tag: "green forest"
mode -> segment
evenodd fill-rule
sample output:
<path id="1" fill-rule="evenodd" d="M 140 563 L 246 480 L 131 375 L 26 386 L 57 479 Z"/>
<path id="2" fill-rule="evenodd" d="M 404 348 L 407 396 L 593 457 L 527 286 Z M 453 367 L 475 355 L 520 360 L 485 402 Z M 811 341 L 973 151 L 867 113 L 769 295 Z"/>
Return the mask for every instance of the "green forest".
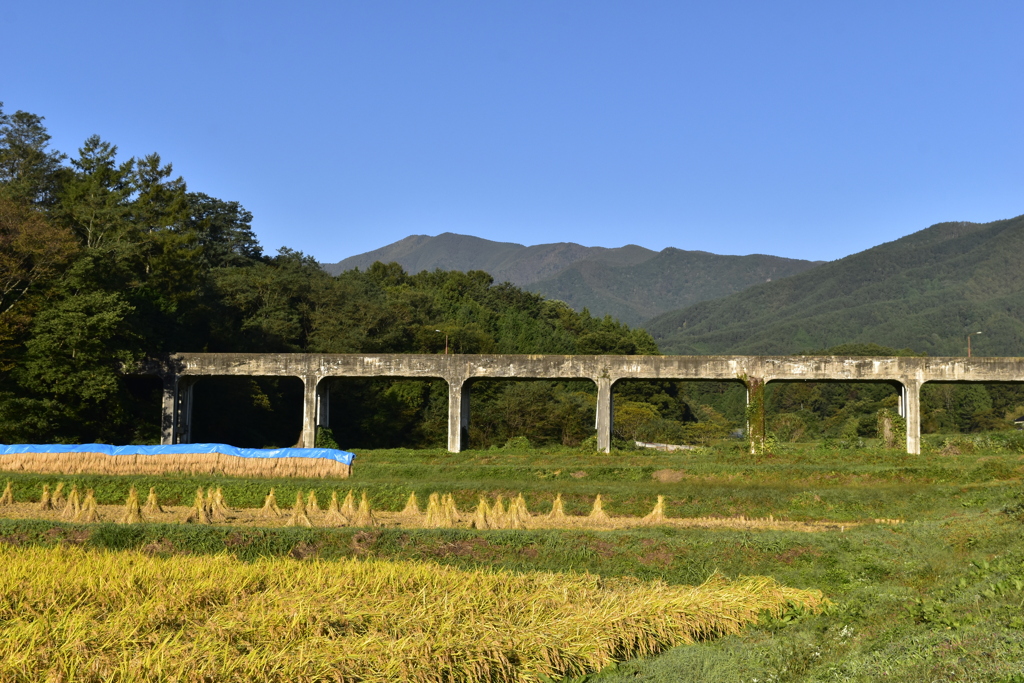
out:
<path id="1" fill-rule="evenodd" d="M 130 372 L 146 356 L 173 351 L 375 353 L 466 353 L 655 354 L 659 351 L 650 333 L 499 282 L 483 271 L 427 271 L 411 274 L 392 262 L 329 275 L 312 256 L 284 248 L 274 255 L 265 254 L 252 229 L 252 215 L 236 201 L 212 197 L 188 186 L 158 154 L 122 160 L 115 144 L 90 136 L 73 155 L 52 150 L 42 116 L 20 111 L 7 115 L 0 107 L 0 443 L 158 443 L 160 383 Z M 586 448 L 593 440 L 595 389 L 589 382 L 491 382 L 474 383 L 470 439 L 472 448 L 499 447 L 509 442 Z M 441 447 L 446 439 L 447 387 L 440 381 L 338 380 L 331 389 L 331 432 L 323 440 L 348 448 Z M 616 444 L 625 449 L 634 440 L 699 444 L 733 435 L 744 426 L 744 393 L 739 383 L 621 382 L 616 387 Z M 257 447 L 293 445 L 302 422 L 299 379 L 206 378 L 196 385 L 194 439 Z M 873 438 L 877 412 L 896 403 L 888 385 L 769 385 L 770 428 L 783 440 Z M 925 426 L 927 431 L 966 431 L 1009 427 L 1008 419 L 1024 413 L 1024 399 L 1013 387 L 926 387 Z M 863 345 L 832 350 L 838 353 L 899 353 L 891 349 Z"/>

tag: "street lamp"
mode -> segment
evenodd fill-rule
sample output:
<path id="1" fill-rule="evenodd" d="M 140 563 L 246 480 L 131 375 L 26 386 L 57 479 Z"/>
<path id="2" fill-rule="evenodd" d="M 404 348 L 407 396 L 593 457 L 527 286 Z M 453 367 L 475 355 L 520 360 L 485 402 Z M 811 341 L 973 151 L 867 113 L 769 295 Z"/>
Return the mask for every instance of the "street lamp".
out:
<path id="1" fill-rule="evenodd" d="M 971 337 L 975 335 L 979 335 L 983 333 L 980 331 L 972 333 L 967 335 L 968 355 L 967 357 L 969 358 L 972 356 L 971 347 Z"/>
<path id="2" fill-rule="evenodd" d="M 445 355 L 447 355 L 449 351 L 447 350 L 449 349 L 448 342 L 448 335 L 445 331 Z M 435 329 L 435 332 L 442 333 L 442 330 L 438 329 Z"/>

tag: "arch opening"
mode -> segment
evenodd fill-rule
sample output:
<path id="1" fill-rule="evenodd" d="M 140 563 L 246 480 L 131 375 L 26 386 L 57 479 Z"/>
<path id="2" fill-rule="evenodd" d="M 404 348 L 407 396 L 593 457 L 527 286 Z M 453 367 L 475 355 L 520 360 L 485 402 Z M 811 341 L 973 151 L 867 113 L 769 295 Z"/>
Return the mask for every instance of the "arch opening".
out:
<path id="1" fill-rule="evenodd" d="M 470 379 L 468 435 L 469 447 L 476 449 L 509 446 L 557 446 L 576 447 L 595 437 L 595 425 L 597 388 L 593 380 L 497 379 Z"/>
<path id="2" fill-rule="evenodd" d="M 259 448 L 295 446 L 300 443 L 303 423 L 304 384 L 300 378 L 284 376 L 203 376 L 190 378 L 191 405 L 188 409 L 186 419 L 188 423 L 182 442 L 205 443 L 225 443 L 238 447 Z"/>
<path id="3" fill-rule="evenodd" d="M 745 431 L 746 390 L 742 381 L 621 379 L 612 385 L 613 409 L 612 423 L 613 447 L 634 448 L 641 444 L 668 450 L 673 446 L 685 447 L 706 445 L 714 441 L 731 437 L 742 438 Z"/>
<path id="4" fill-rule="evenodd" d="M 866 381 L 826 380 L 807 381 L 791 380 L 771 380 L 765 384 L 765 427 L 767 435 L 782 443 L 805 443 L 826 441 L 838 447 L 873 444 L 880 440 L 891 448 L 903 448 L 905 437 L 898 439 L 893 435 L 901 433 L 897 423 L 906 418 L 902 384 L 891 380 Z"/>
<path id="5" fill-rule="evenodd" d="M 382 448 L 444 448 L 447 439 L 449 394 L 447 384 L 443 379 L 327 377 L 321 380 L 321 391 L 329 395 L 329 406 L 324 417 L 322 411 L 317 434 L 317 445 L 346 449 L 357 448 L 375 449 Z"/>

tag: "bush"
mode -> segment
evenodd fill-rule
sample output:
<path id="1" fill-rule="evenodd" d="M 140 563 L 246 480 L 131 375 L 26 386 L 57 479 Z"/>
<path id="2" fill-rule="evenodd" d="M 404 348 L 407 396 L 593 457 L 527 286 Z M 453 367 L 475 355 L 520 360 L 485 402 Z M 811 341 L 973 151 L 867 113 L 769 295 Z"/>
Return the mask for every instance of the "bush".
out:
<path id="1" fill-rule="evenodd" d="M 504 448 L 510 450 L 531 450 L 533 447 L 528 438 L 524 436 L 515 436 L 508 439 L 504 445 Z"/>

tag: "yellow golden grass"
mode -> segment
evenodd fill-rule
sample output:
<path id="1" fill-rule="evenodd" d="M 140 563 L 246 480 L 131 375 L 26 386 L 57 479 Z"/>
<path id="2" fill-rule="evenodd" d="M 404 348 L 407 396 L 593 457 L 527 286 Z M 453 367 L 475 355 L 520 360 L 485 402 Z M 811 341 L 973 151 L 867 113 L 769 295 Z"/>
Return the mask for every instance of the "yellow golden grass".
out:
<path id="1" fill-rule="evenodd" d="M 194 475 L 218 474 L 241 477 L 271 478 L 282 477 L 315 478 L 349 478 L 352 467 L 330 459 L 293 457 L 279 458 L 246 458 L 216 453 L 168 454 L 152 455 L 122 455 L 112 456 L 101 453 L 77 453 L 36 453 L 0 454 L 0 470 L 30 472 L 48 474 L 98 474 L 123 475 L 180 473 Z"/>
<path id="2" fill-rule="evenodd" d="M 81 677 L 123 683 L 147 680 L 342 681 L 427 683 L 454 680 L 512 682 L 579 676 L 619 660 L 653 654 L 672 646 L 736 632 L 764 611 L 779 614 L 791 604 L 818 611 L 825 602 L 820 592 L 787 588 L 768 578 L 754 577 L 731 581 L 716 576 L 700 587 L 562 573 L 463 570 L 434 564 L 377 560 L 315 561 L 269 558 L 245 563 L 226 555 L 162 558 L 127 552 L 101 552 L 72 547 L 0 547 L 0 680 L 74 680 Z"/>

